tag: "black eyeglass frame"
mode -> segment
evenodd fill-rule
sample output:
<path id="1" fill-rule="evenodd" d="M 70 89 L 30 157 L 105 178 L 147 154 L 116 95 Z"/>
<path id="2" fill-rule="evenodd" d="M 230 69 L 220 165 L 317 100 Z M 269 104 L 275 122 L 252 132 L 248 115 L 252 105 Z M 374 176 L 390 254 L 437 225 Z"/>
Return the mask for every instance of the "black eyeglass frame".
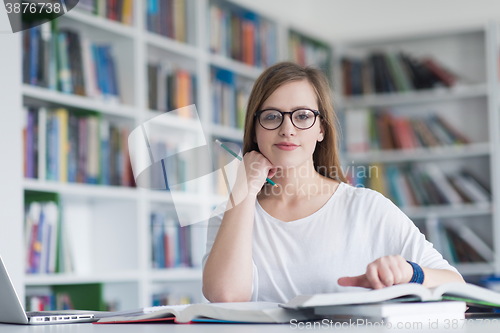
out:
<path id="1" fill-rule="evenodd" d="M 274 130 L 280 127 L 283 123 L 286 114 L 290 114 L 290 119 L 294 127 L 300 130 L 305 130 L 309 129 L 314 126 L 315 123 L 318 116 L 322 116 L 321 115 L 320 111 L 312 109 L 306 108 L 299 108 L 292 111 L 287 112 L 272 108 L 262 110 L 258 111 L 254 114 L 254 118 L 257 118 L 259 125 L 263 128 L 267 130 Z M 305 110 L 310 111 L 315 115 L 313 123 L 309 127 L 305 128 L 301 128 L 295 125 L 295 124 L 292 117 L 293 113 L 301 110 Z M 276 127 L 272 129 L 267 128 L 263 126 L 260 120 L 260 115 L 266 111 L 275 111 L 279 112 L 282 116 L 280 124 Z"/>

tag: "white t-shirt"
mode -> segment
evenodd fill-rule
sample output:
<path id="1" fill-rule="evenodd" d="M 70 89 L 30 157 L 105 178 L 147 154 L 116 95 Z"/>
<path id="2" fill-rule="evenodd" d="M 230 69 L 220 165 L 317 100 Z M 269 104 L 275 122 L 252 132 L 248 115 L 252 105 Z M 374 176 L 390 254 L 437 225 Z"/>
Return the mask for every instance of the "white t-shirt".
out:
<path id="1" fill-rule="evenodd" d="M 337 281 L 339 277 L 364 274 L 369 263 L 383 256 L 397 254 L 424 267 L 457 271 L 448 263 L 404 213 L 388 199 L 379 193 L 369 189 L 353 187 L 342 182 L 328 201 L 317 211 L 309 216 L 294 221 L 284 222 L 269 215 L 256 200 L 256 207 L 253 234 L 253 301 L 285 302 L 297 295 L 333 292 L 354 288 L 338 286 Z M 207 250 L 203 260 L 204 265 L 211 249 L 223 217 L 223 212 L 210 218 L 207 242 Z"/>

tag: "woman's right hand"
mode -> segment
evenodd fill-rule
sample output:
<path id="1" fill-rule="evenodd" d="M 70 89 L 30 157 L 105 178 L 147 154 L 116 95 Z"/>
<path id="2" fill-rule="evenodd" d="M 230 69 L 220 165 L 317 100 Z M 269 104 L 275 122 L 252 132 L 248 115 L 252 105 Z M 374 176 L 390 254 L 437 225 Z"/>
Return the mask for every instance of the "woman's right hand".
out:
<path id="1" fill-rule="evenodd" d="M 256 196 L 259 193 L 267 178 L 272 178 L 276 174 L 277 168 L 262 154 L 256 151 L 252 151 L 246 153 L 243 157 L 243 163 L 241 163 L 238 170 L 238 174 L 235 187 L 243 184 L 247 184 L 248 195 Z"/>

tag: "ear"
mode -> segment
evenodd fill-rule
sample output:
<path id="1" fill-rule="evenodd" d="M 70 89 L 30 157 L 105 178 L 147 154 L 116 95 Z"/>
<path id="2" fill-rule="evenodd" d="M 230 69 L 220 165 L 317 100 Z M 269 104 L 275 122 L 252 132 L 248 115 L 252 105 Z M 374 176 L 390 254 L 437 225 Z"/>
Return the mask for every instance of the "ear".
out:
<path id="1" fill-rule="evenodd" d="M 319 142 L 323 141 L 324 137 L 324 131 L 323 122 L 321 122 L 320 125 L 320 131 L 318 135 L 317 141 Z"/>

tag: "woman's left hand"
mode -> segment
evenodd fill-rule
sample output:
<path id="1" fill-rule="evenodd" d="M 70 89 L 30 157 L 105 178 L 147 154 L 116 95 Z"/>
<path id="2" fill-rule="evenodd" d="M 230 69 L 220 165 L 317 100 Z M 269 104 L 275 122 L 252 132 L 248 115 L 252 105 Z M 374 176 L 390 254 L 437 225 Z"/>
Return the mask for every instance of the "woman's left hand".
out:
<path id="1" fill-rule="evenodd" d="M 342 277 L 337 280 L 340 286 L 351 286 L 378 289 L 398 284 L 407 283 L 410 281 L 413 275 L 413 268 L 406 260 L 406 259 L 399 255 L 392 255 L 390 256 L 385 256 L 377 259 L 367 266 L 366 273 L 358 276 L 348 277 Z"/>

